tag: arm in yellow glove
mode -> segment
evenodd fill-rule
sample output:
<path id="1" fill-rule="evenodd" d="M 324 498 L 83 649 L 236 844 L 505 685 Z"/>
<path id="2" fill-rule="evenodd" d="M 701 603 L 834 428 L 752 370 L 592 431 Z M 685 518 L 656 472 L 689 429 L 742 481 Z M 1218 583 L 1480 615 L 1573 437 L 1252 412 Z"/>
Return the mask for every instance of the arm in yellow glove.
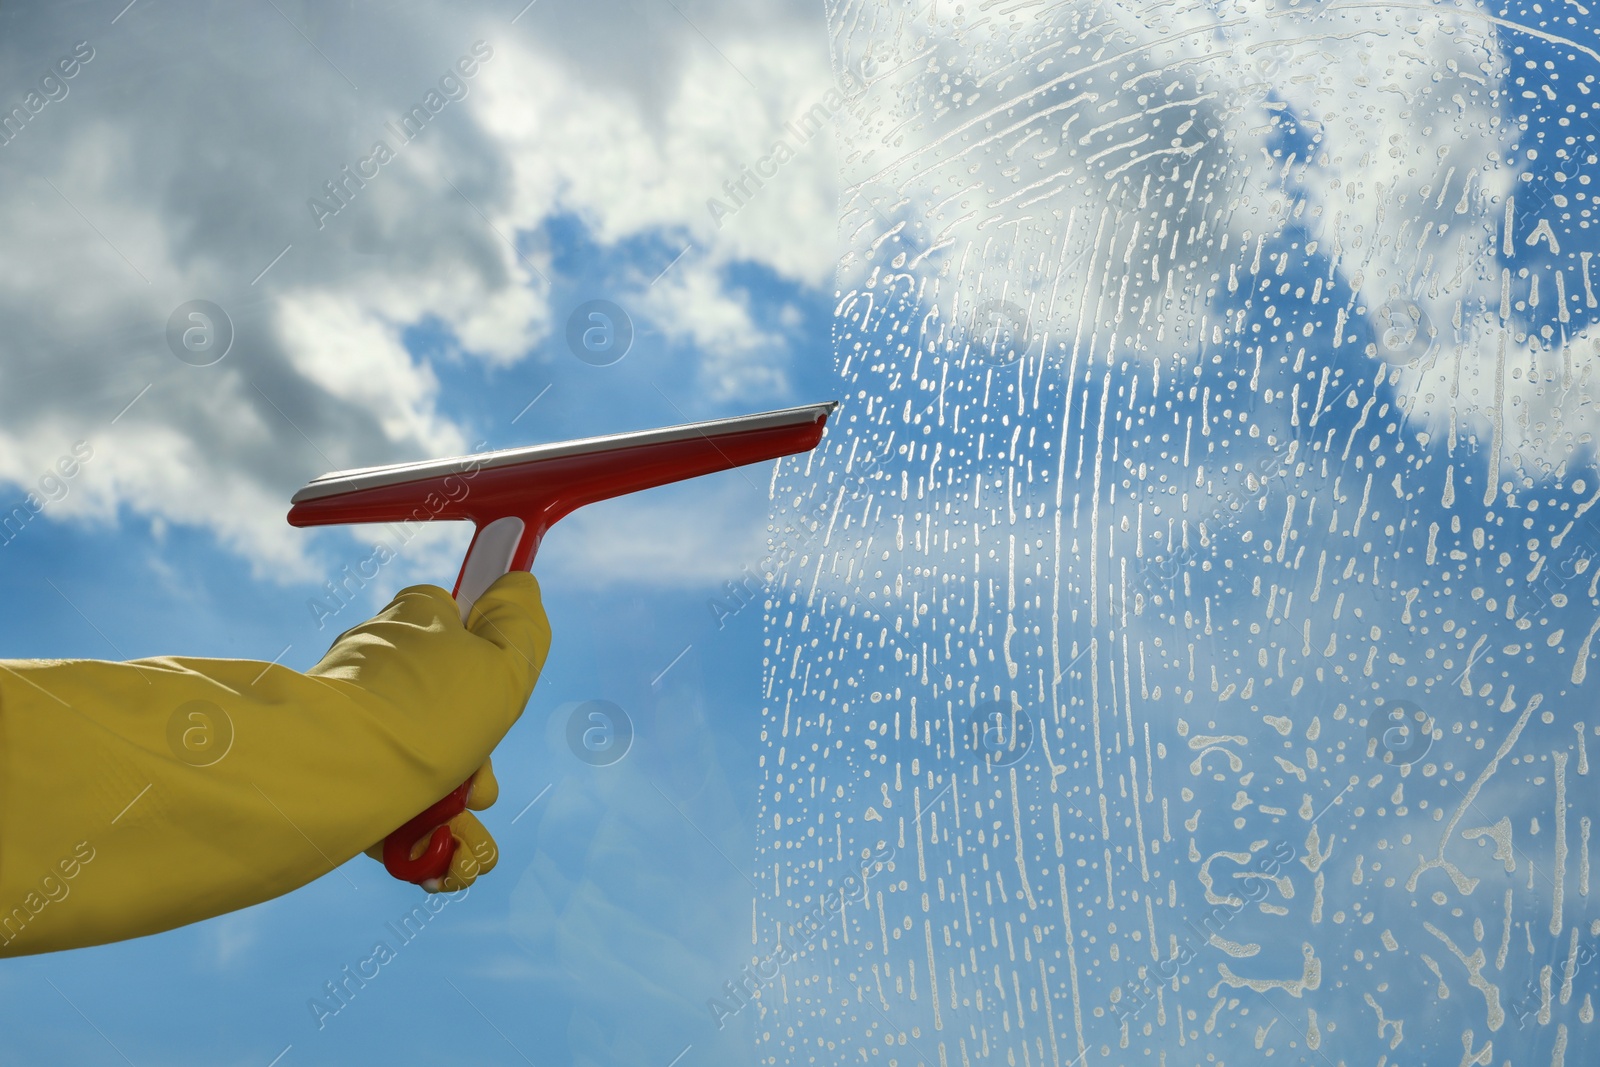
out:
<path id="1" fill-rule="evenodd" d="M 534 577 L 518 571 L 498 579 L 475 604 L 464 628 L 453 598 L 432 585 L 406 588 L 377 617 L 341 635 L 323 659 L 306 673 L 252 661 L 161 658 L 119 663 L 92 661 L 0 661 L 0 955 L 17 955 L 104 943 L 154 933 L 265 901 L 306 884 L 366 849 L 484 767 L 471 801 L 473 808 L 492 802 L 495 789 L 486 758 L 524 709 L 549 647 L 550 633 Z M 232 727 L 230 746 L 197 759 L 183 732 L 210 729 L 218 750 Z M 480 824 L 464 812 L 456 835 L 468 847 L 488 839 Z M 474 862 L 458 847 L 455 881 L 469 881 Z"/>

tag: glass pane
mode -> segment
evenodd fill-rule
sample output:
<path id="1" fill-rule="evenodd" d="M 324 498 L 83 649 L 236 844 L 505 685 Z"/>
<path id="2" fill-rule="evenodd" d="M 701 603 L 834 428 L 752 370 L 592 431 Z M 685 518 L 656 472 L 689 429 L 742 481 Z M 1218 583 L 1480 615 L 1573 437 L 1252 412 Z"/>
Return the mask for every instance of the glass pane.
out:
<path id="1" fill-rule="evenodd" d="M 295 531 L 282 520 L 294 489 L 322 472 L 842 400 L 815 453 L 595 505 L 558 524 L 537 559 L 556 645 L 523 719 L 497 751 L 499 870 L 437 911 L 361 856 L 279 900 L 149 938 L 15 960 L 4 1050 L 19 1062 L 363 1062 L 374 1058 L 663 1065 L 775 1063 L 1587 1062 L 1600 923 L 1589 907 L 1591 665 L 1600 595 L 1591 176 L 1600 150 L 1592 18 L 1579 4 L 1491 8 L 1352 4 L 564 4 L 147 4 L 0 9 L 0 224 L 11 267 L 0 279 L 0 569 L 13 611 L 0 656 L 116 659 L 184 653 L 311 666 L 338 634 L 417 581 L 449 585 L 471 533 L 452 524 Z M 4 811 L 50 818 L 48 798 L 6 796 Z M 28 921 L 73 923 L 70 893 Z M 120 841 L 110 821 L 88 834 L 109 857 Z M 0 837 L 0 878 L 26 892 Z"/>
<path id="2" fill-rule="evenodd" d="M 1591 1041 L 1597 923 L 1589 907 L 1589 662 L 1596 625 L 1595 506 L 1590 178 L 1596 156 L 1592 30 L 1578 12 L 1362 5 L 834 6 L 829 25 L 839 69 L 868 80 L 845 132 L 837 360 L 849 406 L 814 464 L 778 479 L 779 535 L 794 553 L 769 627 L 760 846 L 775 886 L 762 905 L 766 1062 L 807 1062 L 839 1048 L 885 1063 L 1256 1062 L 1577 1062 Z"/>

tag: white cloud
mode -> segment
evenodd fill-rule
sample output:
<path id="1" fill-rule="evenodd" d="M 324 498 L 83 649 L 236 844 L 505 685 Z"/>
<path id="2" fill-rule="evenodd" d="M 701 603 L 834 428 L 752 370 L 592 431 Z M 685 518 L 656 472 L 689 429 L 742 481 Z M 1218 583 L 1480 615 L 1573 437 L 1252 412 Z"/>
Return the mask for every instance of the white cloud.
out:
<path id="1" fill-rule="evenodd" d="M 432 410 L 439 383 L 428 367 L 419 364 L 400 342 L 398 325 L 379 321 L 349 301 L 321 291 L 285 293 L 278 302 L 278 324 L 290 364 L 308 382 L 332 397 L 373 413 L 386 436 L 395 443 L 418 443 L 431 455 L 456 455 L 469 449 L 464 436 L 457 428 L 443 424 Z"/>
<path id="2" fill-rule="evenodd" d="M 639 305 L 676 342 L 693 344 L 705 355 L 700 371 L 701 382 L 713 400 L 725 400 L 752 394 L 777 394 L 786 390 L 786 377 L 782 369 L 783 337 L 759 327 L 754 321 L 748 295 L 728 290 L 713 263 L 687 262 L 681 264 L 643 294 Z"/>
<path id="3" fill-rule="evenodd" d="M 761 72 L 759 95 L 719 54 L 706 52 L 687 60 L 681 81 L 656 122 L 616 88 L 573 79 L 548 54 L 508 44 L 508 61 L 484 78 L 482 112 L 485 127 L 506 152 L 513 171 L 509 218 L 522 220 L 561 210 L 578 215 L 606 244 L 664 231 L 683 255 L 674 265 L 671 256 L 641 272 L 636 303 L 674 339 L 692 342 L 705 354 L 699 382 L 716 401 L 779 393 L 785 388 L 783 339 L 755 325 L 745 296 L 728 288 L 724 271 L 739 260 L 763 264 L 781 276 L 820 288 L 827 286 L 834 264 L 835 156 L 830 135 L 812 138 L 765 184 L 753 190 L 746 207 L 720 220 L 707 208 L 709 199 L 729 200 L 722 183 L 740 177 L 740 169 L 770 155 L 775 138 L 784 134 L 782 122 L 814 103 L 829 85 L 821 53 L 795 48 L 786 34 L 770 33 L 726 50 L 735 64 Z"/>
<path id="4" fill-rule="evenodd" d="M 732 5 L 643 20 L 605 15 L 599 40 L 593 18 L 535 12 L 548 26 L 507 30 L 501 13 L 401 11 L 357 41 L 341 19 L 289 8 L 341 71 L 306 58 L 304 41 L 277 22 L 218 16 L 157 41 L 134 34 L 107 36 L 65 100 L 0 153 L 11 194 L 0 206 L 10 256 L 0 271 L 0 310 L 13 325 L 0 348 L 0 477 L 25 487 L 76 438 L 106 445 L 57 518 L 112 520 L 120 511 L 208 528 L 265 574 L 291 579 L 317 574 L 308 537 L 283 525 L 288 494 L 321 470 L 462 452 L 472 430 L 445 413 L 436 367 L 405 348 L 406 329 L 431 324 L 446 333 L 445 359 L 472 358 L 503 368 L 528 360 L 553 333 L 550 278 L 557 252 L 532 237 L 553 217 L 576 215 L 606 247 L 637 238 L 695 247 L 654 290 L 647 285 L 665 261 L 633 264 L 631 301 L 675 341 L 694 348 L 693 383 L 708 405 L 751 406 L 784 394 L 789 351 L 729 280 L 729 265 L 750 260 L 789 280 L 824 287 L 832 270 L 834 159 L 823 138 L 789 164 L 749 208 L 719 230 L 704 205 L 722 181 L 765 152 L 782 120 L 823 89 L 828 75 L 820 23 L 797 7 L 752 21 Z M 495 50 L 456 100 L 317 229 L 306 204 L 341 167 L 358 163 L 397 112 L 423 94 L 475 37 Z M 160 328 L 175 305 L 199 295 L 223 303 L 236 322 L 234 350 L 214 368 L 186 368 L 167 355 Z M 585 560 L 598 577 L 675 580 L 662 552 L 628 541 Z M 4 54 L 46 51 L 73 28 L 43 14 L 13 19 Z M 277 58 L 223 48 L 225 62 L 179 62 L 241 35 L 287 51 Z M 268 61 L 308 73 L 292 81 L 264 77 Z M 112 428 L 108 420 L 147 384 L 152 387 Z"/>

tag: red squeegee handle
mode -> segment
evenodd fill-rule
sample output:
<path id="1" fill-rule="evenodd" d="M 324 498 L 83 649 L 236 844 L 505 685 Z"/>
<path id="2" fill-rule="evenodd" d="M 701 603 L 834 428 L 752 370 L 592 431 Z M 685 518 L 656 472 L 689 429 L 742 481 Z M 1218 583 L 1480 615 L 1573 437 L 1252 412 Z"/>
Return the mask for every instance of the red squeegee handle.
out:
<path id="1" fill-rule="evenodd" d="M 448 871 L 456 846 L 456 841 L 448 824 L 450 820 L 464 811 L 472 780 L 470 778 L 445 797 L 386 837 L 383 846 L 383 862 L 390 874 L 398 879 L 419 884 L 434 879 L 441 879 Z M 426 846 L 413 858 L 414 842 L 426 840 Z"/>
<path id="2" fill-rule="evenodd" d="M 471 777 L 446 796 L 385 837 L 382 860 L 388 872 L 397 879 L 419 884 L 440 880 L 447 874 L 458 843 L 447 823 L 466 809 L 466 802 L 472 781 Z M 537 524 L 506 516 L 478 530 L 469 548 L 454 590 L 463 623 L 479 595 L 494 579 L 514 569 L 529 569 L 542 533 Z"/>
<path id="3" fill-rule="evenodd" d="M 514 467 L 486 468 L 454 480 L 464 488 L 460 500 L 439 498 L 440 506 L 429 518 L 469 518 L 479 524 L 453 591 L 465 623 L 476 600 L 496 578 L 512 570 L 530 569 L 542 537 L 555 522 L 579 506 L 679 480 L 813 449 L 820 439 L 827 409 L 808 422 L 712 434 L 539 462 L 536 477 Z M 457 843 L 446 823 L 464 810 L 470 779 L 384 839 L 384 867 L 397 879 L 421 884 L 440 881 L 447 874 Z M 394 505 L 415 499 L 415 486 L 371 490 L 355 498 L 304 505 L 290 520 L 298 525 L 358 521 L 394 521 Z M 449 494 L 448 479 L 440 485 Z"/>

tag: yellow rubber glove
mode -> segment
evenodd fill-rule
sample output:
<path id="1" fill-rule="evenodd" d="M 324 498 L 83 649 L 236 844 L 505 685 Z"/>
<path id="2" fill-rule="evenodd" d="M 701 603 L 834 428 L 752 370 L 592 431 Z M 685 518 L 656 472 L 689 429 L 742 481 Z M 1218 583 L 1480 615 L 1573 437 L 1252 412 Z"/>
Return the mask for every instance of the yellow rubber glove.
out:
<path id="1" fill-rule="evenodd" d="M 17 955 L 104 943 L 158 932 L 272 899 L 331 871 L 451 791 L 481 766 L 524 708 L 549 648 L 550 632 L 534 577 L 520 571 L 498 579 L 476 603 L 464 628 L 454 599 L 433 585 L 407 588 L 375 618 L 341 635 L 323 659 L 305 674 L 262 662 L 164 657 L 123 663 L 92 661 L 0 661 L 0 955 Z M 458 847 L 453 876 L 467 879 L 488 865 Z M 475 818 L 463 813 L 458 837 L 469 847 L 488 838 Z M 491 771 L 473 801 L 480 807 L 496 792 Z"/>

